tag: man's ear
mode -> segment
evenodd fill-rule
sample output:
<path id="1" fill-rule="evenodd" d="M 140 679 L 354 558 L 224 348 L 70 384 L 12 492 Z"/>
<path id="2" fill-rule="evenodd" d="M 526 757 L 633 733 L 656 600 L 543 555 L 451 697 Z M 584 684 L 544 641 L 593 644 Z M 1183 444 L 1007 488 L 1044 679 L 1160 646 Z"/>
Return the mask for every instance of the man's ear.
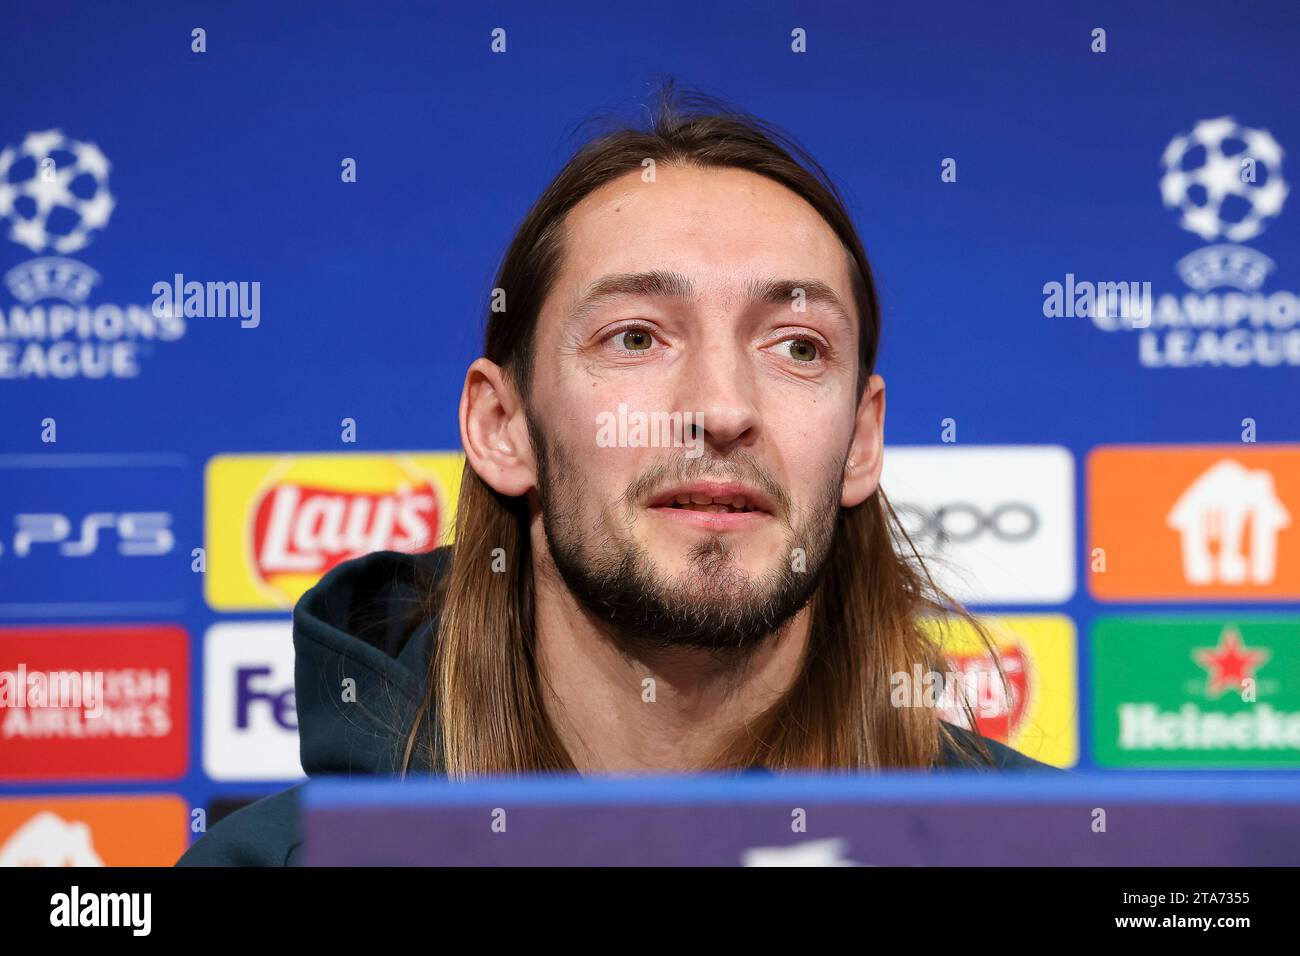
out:
<path id="1" fill-rule="evenodd" d="M 855 420 L 855 427 L 845 467 L 841 506 L 852 507 L 869 498 L 878 488 L 883 462 L 883 424 L 885 409 L 885 388 L 883 378 L 878 375 L 871 375 L 864 389 Z"/>
<path id="2" fill-rule="evenodd" d="M 512 497 L 524 494 L 536 484 L 536 470 L 521 399 L 511 382 L 499 366 L 485 358 L 479 358 L 472 363 L 467 372 L 459 409 L 461 439 L 469 464 L 482 480 L 499 493 Z"/>

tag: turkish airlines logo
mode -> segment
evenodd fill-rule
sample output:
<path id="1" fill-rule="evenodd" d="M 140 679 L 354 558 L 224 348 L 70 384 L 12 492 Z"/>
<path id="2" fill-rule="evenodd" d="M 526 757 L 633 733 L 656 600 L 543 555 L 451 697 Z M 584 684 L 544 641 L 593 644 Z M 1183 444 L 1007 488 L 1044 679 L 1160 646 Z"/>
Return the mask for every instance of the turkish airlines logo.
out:
<path id="1" fill-rule="evenodd" d="M 149 624 L 11 628 L 0 628 L 0 780 L 174 779 L 183 776 L 188 761 L 189 640 L 179 626 Z"/>
<path id="2" fill-rule="evenodd" d="M 1098 449 L 1089 459 L 1090 584 L 1094 594 L 1101 599 L 1148 599 L 1300 597 L 1300 535 L 1292 518 L 1300 504 L 1300 447 L 1290 445 Z"/>

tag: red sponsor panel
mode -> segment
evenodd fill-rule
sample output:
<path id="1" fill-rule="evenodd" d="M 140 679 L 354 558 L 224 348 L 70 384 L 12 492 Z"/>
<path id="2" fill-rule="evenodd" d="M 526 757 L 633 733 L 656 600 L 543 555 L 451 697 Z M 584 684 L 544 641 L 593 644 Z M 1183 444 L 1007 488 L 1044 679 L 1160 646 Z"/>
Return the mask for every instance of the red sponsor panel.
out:
<path id="1" fill-rule="evenodd" d="M 183 776 L 188 766 L 189 644 L 185 630 L 175 625 L 100 625 L 0 629 L 0 780 L 46 781 L 111 779 L 172 780 Z"/>

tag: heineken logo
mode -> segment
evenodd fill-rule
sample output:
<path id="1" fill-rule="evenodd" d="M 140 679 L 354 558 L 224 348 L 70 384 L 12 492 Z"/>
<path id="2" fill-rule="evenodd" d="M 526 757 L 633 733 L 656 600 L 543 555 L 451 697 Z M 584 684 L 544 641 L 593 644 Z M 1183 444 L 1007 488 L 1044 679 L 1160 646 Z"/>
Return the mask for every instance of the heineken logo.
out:
<path id="1" fill-rule="evenodd" d="M 1240 767 L 1300 768 L 1300 616 L 1246 616 L 1229 619 L 1218 617 L 1103 617 L 1094 624 L 1092 639 L 1093 732 L 1096 762 L 1103 767 L 1201 768 Z"/>
<path id="2" fill-rule="evenodd" d="M 1128 751 L 1157 749 L 1162 750 L 1231 749 L 1240 750 L 1300 748 L 1300 712 L 1281 712 L 1266 704 L 1259 704 L 1248 711 L 1236 714 L 1207 711 L 1192 703 L 1185 703 L 1177 712 L 1163 711 L 1153 704 L 1125 704 L 1120 706 L 1120 748 Z"/>

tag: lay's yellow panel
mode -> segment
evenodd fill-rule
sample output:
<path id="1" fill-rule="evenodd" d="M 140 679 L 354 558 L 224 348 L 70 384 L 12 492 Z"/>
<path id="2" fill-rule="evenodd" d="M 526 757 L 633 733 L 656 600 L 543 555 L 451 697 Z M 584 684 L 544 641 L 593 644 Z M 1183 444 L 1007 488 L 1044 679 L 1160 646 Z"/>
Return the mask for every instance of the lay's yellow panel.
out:
<path id="1" fill-rule="evenodd" d="M 208 461 L 205 474 L 206 601 L 218 611 L 287 609 L 324 574 L 347 559 L 382 549 L 419 553 L 449 543 L 464 458 L 462 452 L 395 452 L 374 454 L 295 454 L 218 455 Z"/>
<path id="2" fill-rule="evenodd" d="M 1000 678 L 991 655 L 970 626 L 959 621 L 951 624 L 944 634 L 943 649 L 952 666 L 951 687 L 937 695 L 942 718 L 964 727 L 967 723 L 959 707 L 961 696 L 970 702 L 979 732 L 1045 763 L 1064 768 L 1072 766 L 1078 761 L 1078 709 L 1076 659 L 1076 630 L 1070 617 L 1054 614 L 980 616 L 997 649 L 1005 681 Z"/>

